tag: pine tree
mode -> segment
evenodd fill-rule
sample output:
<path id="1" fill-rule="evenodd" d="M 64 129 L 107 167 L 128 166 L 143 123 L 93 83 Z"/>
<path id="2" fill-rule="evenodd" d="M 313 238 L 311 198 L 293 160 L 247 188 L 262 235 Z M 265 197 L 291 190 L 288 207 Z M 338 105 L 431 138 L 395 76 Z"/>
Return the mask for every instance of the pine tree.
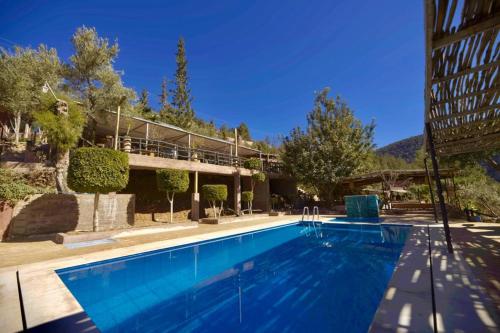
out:
<path id="1" fill-rule="evenodd" d="M 136 105 L 136 112 L 147 119 L 153 119 L 154 117 L 153 109 L 150 107 L 149 102 L 149 92 L 145 89 L 143 89 L 140 94 L 139 97 L 138 103 Z"/>
<path id="2" fill-rule="evenodd" d="M 247 141 L 251 140 L 251 137 L 249 129 L 246 123 L 242 122 L 237 128 L 238 132 L 238 136 L 243 140 L 247 140 Z"/>
<path id="3" fill-rule="evenodd" d="M 188 84 L 187 61 L 185 51 L 185 46 L 184 39 L 180 38 L 177 45 L 176 61 L 177 67 L 174 82 L 175 86 L 172 92 L 172 104 L 175 124 L 183 128 L 189 128 L 194 120 L 194 111 L 191 106 L 192 97 L 191 95 L 191 91 Z"/>
<path id="4" fill-rule="evenodd" d="M 339 185 L 343 179 L 359 172 L 373 150 L 373 136 L 375 123 L 364 125 L 355 116 L 348 104 L 339 98 L 329 98 L 329 89 L 325 88 L 317 94 L 313 109 L 307 116 L 307 126 L 304 130 L 298 127 L 292 130 L 290 134 L 283 139 L 283 152 L 281 156 L 285 170 L 291 175 L 302 185 L 315 190 L 321 199 L 331 203 L 342 194 L 342 189 Z"/>
<path id="5" fill-rule="evenodd" d="M 168 100 L 168 96 L 167 81 L 166 77 L 164 77 L 162 82 L 161 89 L 161 93 L 159 96 L 160 100 L 159 104 L 160 102 L 161 109 L 165 109 L 167 108 L 169 104 Z"/>

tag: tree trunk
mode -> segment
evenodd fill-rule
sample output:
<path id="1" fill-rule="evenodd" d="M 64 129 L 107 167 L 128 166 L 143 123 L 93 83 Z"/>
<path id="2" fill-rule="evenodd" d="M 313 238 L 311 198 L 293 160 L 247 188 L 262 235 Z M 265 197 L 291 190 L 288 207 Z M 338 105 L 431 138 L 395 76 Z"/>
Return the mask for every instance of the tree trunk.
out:
<path id="1" fill-rule="evenodd" d="M 65 193 L 69 192 L 67 184 L 67 174 L 69 163 L 69 150 L 61 154 L 58 152 L 56 156 L 56 188 L 59 193 Z"/>
<path id="2" fill-rule="evenodd" d="M 253 206 L 252 201 L 250 201 L 248 202 L 249 210 L 250 215 L 253 215 L 252 206 L 252 204 Z"/>
<path id="3" fill-rule="evenodd" d="M 167 192 L 167 198 L 170 204 L 170 223 L 174 222 L 173 221 L 173 207 L 174 197 L 174 193 L 172 193 L 172 198 Z"/>
<path id="4" fill-rule="evenodd" d="M 217 218 L 217 212 L 216 203 L 215 201 L 211 203 L 212 208 L 214 213 L 214 218 Z"/>
<path id="5" fill-rule="evenodd" d="M 93 222 L 93 230 L 94 232 L 99 231 L 99 220 L 98 216 L 99 212 L 98 210 L 99 204 L 99 193 L 95 193 L 94 199 L 94 203 Z"/>
<path id="6" fill-rule="evenodd" d="M 15 143 L 16 145 L 19 144 L 20 133 L 21 121 L 21 114 L 20 112 L 16 114 L 14 121 L 14 125 Z"/>

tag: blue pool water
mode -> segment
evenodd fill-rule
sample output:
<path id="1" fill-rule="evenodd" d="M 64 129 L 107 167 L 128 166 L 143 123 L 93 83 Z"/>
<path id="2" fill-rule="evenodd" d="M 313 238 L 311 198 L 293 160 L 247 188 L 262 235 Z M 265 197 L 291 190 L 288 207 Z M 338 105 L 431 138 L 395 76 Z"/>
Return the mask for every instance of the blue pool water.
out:
<path id="1" fill-rule="evenodd" d="M 296 223 L 287 226 L 189 245 L 58 270 L 59 276 L 102 332 L 350 332 L 366 332 L 389 281 L 408 233 L 410 227 L 378 225 L 316 224 L 314 229 L 311 223 L 301 224 Z"/>

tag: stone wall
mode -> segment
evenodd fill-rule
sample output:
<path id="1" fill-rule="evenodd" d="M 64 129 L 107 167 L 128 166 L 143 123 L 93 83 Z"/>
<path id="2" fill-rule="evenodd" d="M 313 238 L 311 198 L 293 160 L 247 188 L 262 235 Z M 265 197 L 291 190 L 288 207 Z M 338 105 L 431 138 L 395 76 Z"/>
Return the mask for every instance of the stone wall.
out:
<path id="1" fill-rule="evenodd" d="M 0 205 L 0 240 L 1 240 L 7 237 L 7 230 L 10 223 L 11 217 L 12 219 L 13 208 L 6 204 L 2 204 L 4 205 Z"/>
<path id="2" fill-rule="evenodd" d="M 29 200 L 18 203 L 14 209 L 7 233 L 7 238 L 12 239 L 38 236 L 71 231 L 92 231 L 94 194 L 42 194 L 33 196 Z M 100 196 L 99 205 L 99 230 L 105 230 L 125 228 L 134 225 L 135 196 L 128 194 L 109 194 Z"/>

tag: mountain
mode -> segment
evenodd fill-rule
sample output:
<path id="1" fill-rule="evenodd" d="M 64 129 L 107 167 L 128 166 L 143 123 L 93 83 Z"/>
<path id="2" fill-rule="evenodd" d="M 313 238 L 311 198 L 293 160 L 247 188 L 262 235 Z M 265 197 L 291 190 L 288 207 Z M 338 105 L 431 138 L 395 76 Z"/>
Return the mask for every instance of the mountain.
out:
<path id="1" fill-rule="evenodd" d="M 414 160 L 416 151 L 422 147 L 423 143 L 423 135 L 416 135 L 390 144 L 380 148 L 375 151 L 379 155 L 383 155 L 387 154 L 404 159 L 408 162 L 412 162 Z"/>

